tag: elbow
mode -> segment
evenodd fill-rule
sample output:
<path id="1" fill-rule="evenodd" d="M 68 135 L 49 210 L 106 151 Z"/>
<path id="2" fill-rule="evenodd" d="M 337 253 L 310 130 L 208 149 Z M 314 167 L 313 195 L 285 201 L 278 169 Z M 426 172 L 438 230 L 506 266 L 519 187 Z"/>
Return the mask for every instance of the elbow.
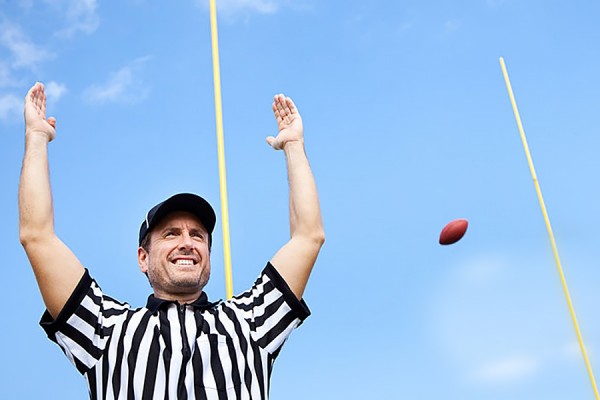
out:
<path id="1" fill-rule="evenodd" d="M 35 235 L 34 233 L 21 230 L 19 234 L 20 243 L 25 249 L 29 248 L 36 243 L 39 239 L 38 235 Z"/>
<path id="2" fill-rule="evenodd" d="M 315 242 L 321 247 L 324 245 L 325 241 L 325 234 L 324 230 L 321 229 L 318 235 L 315 236 Z"/>
<path id="3" fill-rule="evenodd" d="M 21 244 L 26 250 L 34 246 L 38 243 L 42 242 L 54 234 L 39 230 L 20 227 L 19 232 L 19 239 Z"/>
<path id="4" fill-rule="evenodd" d="M 314 245 L 316 247 L 319 249 L 324 245 L 325 241 L 325 234 L 323 229 L 319 229 L 312 233 L 310 237 L 310 240 Z"/>
<path id="5" fill-rule="evenodd" d="M 35 241 L 35 235 L 30 231 L 21 227 L 19 230 L 19 239 L 22 246 L 26 248 L 29 244 Z"/>
<path id="6" fill-rule="evenodd" d="M 291 236 L 291 240 L 295 242 L 302 243 L 307 249 L 311 249 L 311 251 L 315 251 L 318 253 L 325 241 L 325 234 L 322 227 L 314 227 L 314 228 L 298 231 L 293 232 Z"/>

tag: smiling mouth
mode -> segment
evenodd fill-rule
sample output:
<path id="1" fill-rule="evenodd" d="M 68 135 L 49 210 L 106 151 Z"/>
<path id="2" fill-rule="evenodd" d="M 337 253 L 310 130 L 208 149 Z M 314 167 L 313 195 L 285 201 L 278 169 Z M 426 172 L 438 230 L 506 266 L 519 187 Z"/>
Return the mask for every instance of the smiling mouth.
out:
<path id="1" fill-rule="evenodd" d="M 189 259 L 177 259 L 173 261 L 172 262 L 172 263 L 178 266 L 194 266 L 196 263 L 196 261 Z"/>

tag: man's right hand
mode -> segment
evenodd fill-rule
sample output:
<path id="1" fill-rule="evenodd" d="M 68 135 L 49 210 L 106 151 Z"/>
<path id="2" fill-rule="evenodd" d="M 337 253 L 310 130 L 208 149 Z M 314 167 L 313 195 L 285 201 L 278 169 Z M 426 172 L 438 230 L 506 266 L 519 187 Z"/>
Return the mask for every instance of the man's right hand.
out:
<path id="1" fill-rule="evenodd" d="M 42 83 L 38 82 L 29 90 L 25 99 L 25 108 L 24 112 L 26 129 L 26 135 L 44 135 L 49 142 L 55 138 L 56 133 L 55 129 L 56 123 L 56 119 L 52 117 L 46 119 L 46 97 L 44 91 L 44 87 Z"/>

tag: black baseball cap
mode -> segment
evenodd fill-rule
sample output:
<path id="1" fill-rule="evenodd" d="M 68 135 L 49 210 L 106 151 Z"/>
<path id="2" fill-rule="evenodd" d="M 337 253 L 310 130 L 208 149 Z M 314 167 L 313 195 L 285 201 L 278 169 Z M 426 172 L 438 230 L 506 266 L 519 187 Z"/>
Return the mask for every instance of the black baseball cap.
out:
<path id="1" fill-rule="evenodd" d="M 184 211 L 189 212 L 196 216 L 202 223 L 210 236 L 209 241 L 210 244 L 212 237 L 212 233 L 216 223 L 216 215 L 211 205 L 204 199 L 197 195 L 189 193 L 179 193 L 158 204 L 148 211 L 147 215 L 140 228 L 139 235 L 139 246 L 149 232 L 168 214 L 175 211 Z"/>

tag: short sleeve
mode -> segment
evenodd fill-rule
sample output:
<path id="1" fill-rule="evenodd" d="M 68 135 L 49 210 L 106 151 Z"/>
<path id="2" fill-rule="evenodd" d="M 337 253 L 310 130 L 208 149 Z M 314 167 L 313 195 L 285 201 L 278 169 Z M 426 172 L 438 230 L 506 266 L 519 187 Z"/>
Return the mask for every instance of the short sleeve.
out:
<path id="1" fill-rule="evenodd" d="M 310 315 L 310 311 L 303 300 L 298 300 L 284 280 L 271 263 L 268 263 L 251 289 L 225 303 L 229 303 L 236 308 L 238 313 L 242 313 L 243 317 L 250 325 L 253 339 L 262 348 L 273 354 L 280 348 L 291 333 L 298 326 Z"/>
<path id="2" fill-rule="evenodd" d="M 80 281 L 56 319 L 53 319 L 46 309 L 40 321 L 41 326 L 51 340 L 58 344 L 67 357 L 76 367 L 81 374 L 88 372 L 100 359 L 115 325 L 121 323 L 130 307 L 125 303 L 121 303 L 105 295 L 86 270 Z"/>

